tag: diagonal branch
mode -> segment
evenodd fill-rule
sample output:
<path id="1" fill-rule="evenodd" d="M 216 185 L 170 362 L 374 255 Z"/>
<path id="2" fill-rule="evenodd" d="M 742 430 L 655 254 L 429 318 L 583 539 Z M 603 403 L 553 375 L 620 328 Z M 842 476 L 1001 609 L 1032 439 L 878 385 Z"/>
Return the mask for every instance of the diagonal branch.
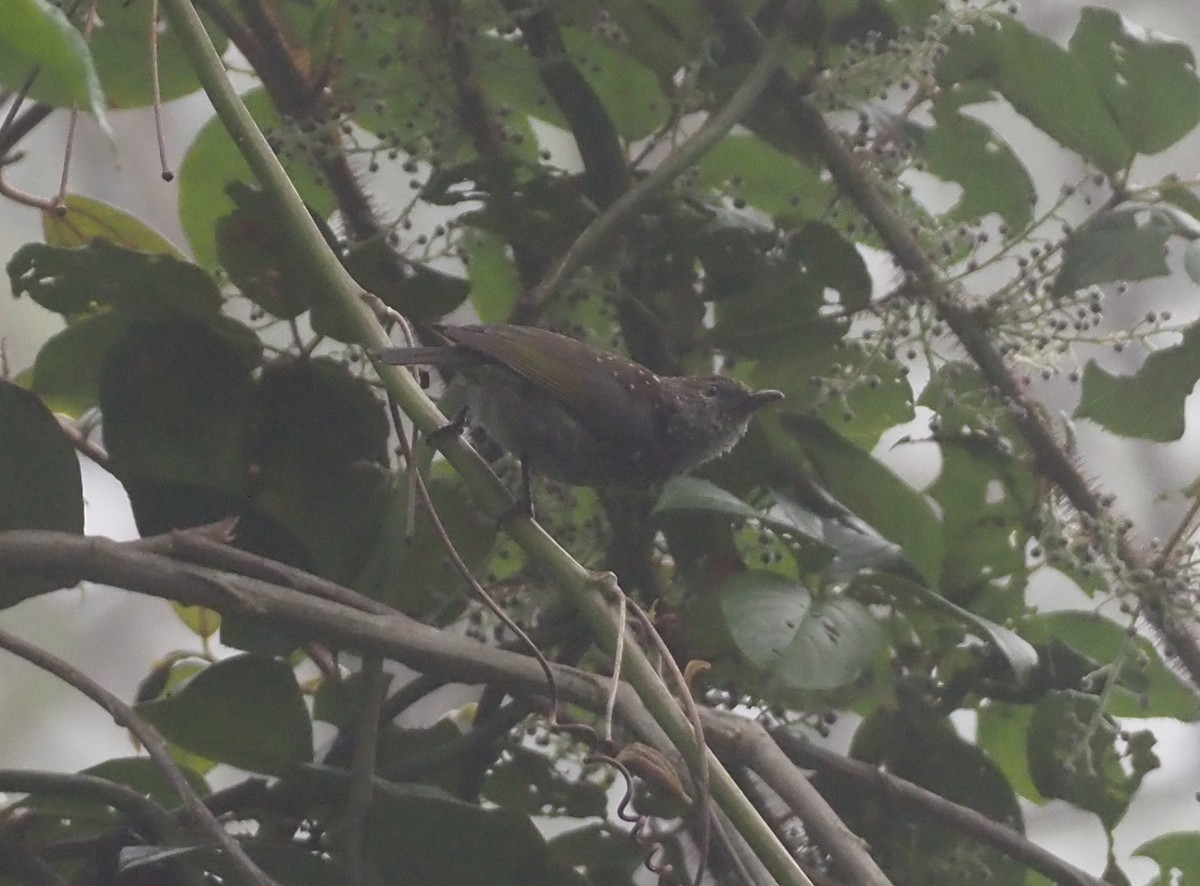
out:
<path id="1" fill-rule="evenodd" d="M 836 185 L 869 221 L 912 283 L 909 288 L 929 301 L 1007 407 L 1009 415 L 1035 457 L 1037 470 L 1055 484 L 1074 508 L 1087 519 L 1121 526 L 1124 522 L 1106 506 L 1107 498 L 1097 491 L 1053 429 L 1043 409 L 1028 396 L 988 335 L 987 313 L 965 302 L 911 232 L 911 225 L 893 207 L 838 131 L 831 127 L 794 78 L 776 72 L 770 92 L 806 135 L 810 144 L 825 163 Z M 1186 671 L 1194 687 L 1200 688 L 1200 640 L 1180 617 L 1168 583 L 1162 580 L 1127 589 L 1136 594 L 1146 619 L 1162 639 L 1169 652 Z M 747 58 L 761 58 L 767 51 L 767 42 L 733 0 L 705 0 L 726 38 Z M 1131 571 L 1153 569 L 1153 557 L 1126 533 L 1119 533 L 1115 549 L 1121 565 Z"/>
<path id="2" fill-rule="evenodd" d="M 1105 886 L 1105 882 L 1072 865 L 1016 832 L 974 810 L 952 802 L 920 786 L 861 761 L 852 759 L 818 745 L 785 726 L 762 736 L 773 745 L 778 742 L 775 752 L 785 754 L 798 766 L 814 767 L 832 772 L 878 790 L 889 799 L 984 843 L 1037 871 L 1060 886 Z"/>

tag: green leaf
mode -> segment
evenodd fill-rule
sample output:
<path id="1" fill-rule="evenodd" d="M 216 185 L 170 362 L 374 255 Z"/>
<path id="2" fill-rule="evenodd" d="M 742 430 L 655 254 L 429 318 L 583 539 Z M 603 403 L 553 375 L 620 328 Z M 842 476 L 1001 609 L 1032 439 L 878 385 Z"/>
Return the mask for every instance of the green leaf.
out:
<path id="1" fill-rule="evenodd" d="M 712 331 L 712 340 L 726 353 L 760 359 L 789 357 L 799 353 L 819 353 L 828 351 L 845 335 L 847 323 L 823 316 L 825 304 L 824 284 L 809 274 L 805 265 L 805 245 L 797 238 L 790 241 L 786 250 L 758 261 L 749 275 L 728 282 L 734 284 L 726 294 L 707 286 L 707 296 L 716 301 L 716 323 Z"/>
<path id="2" fill-rule="evenodd" d="M 851 745 L 851 755 L 890 773 L 913 782 L 954 803 L 970 808 L 1019 833 L 1023 833 L 1022 813 L 1016 797 L 996 765 L 975 745 L 962 739 L 947 719 L 921 707 L 920 701 L 911 701 L 909 707 L 880 706 L 861 723 Z M 970 884 L 981 883 L 1026 886 L 1026 868 L 997 850 L 980 844 L 961 830 L 926 818 L 896 813 L 894 802 L 881 795 L 875 786 L 835 784 L 821 793 L 829 798 L 853 832 L 870 844 L 873 854 L 894 884 Z"/>
<path id="3" fill-rule="evenodd" d="M 1165 208 L 1131 207 L 1103 213 L 1072 232 L 1063 248 L 1062 265 L 1052 287 L 1052 294 L 1062 297 L 1091 285 L 1116 281 L 1141 280 L 1170 274 L 1166 261 L 1166 243 L 1173 236 L 1195 237 L 1194 224 L 1190 227 L 1172 210 Z"/>
<path id="4" fill-rule="evenodd" d="M 405 881 L 430 886 L 584 886 L 582 877 L 551 854 L 543 838 L 528 818 L 505 809 L 484 807 L 460 801 L 438 790 L 417 785 L 400 785 L 376 782 L 366 836 L 366 854 L 371 863 L 384 871 L 403 871 Z"/>
<path id="5" fill-rule="evenodd" d="M 566 49 L 607 110 L 619 135 L 628 142 L 645 138 L 664 126 L 671 119 L 672 109 L 670 101 L 662 92 L 656 75 L 614 44 L 587 30 L 570 26 L 562 29 L 562 36 Z"/>
<path id="6" fill-rule="evenodd" d="M 702 510 L 727 514 L 733 517 L 747 519 L 759 519 L 765 516 L 758 510 L 710 481 L 689 475 L 685 475 L 668 480 L 651 513 L 658 514 L 678 510 Z"/>
<path id="7" fill-rule="evenodd" d="M 754 387 L 779 389 L 785 394 L 784 409 L 821 419 L 844 439 L 865 451 L 873 450 L 885 431 L 914 418 L 913 387 L 897 361 L 882 359 L 877 348 L 850 341 L 838 341 L 831 347 L 797 347 L 786 352 L 772 354 L 759 360 L 745 378 Z"/>
<path id="8" fill-rule="evenodd" d="M 53 410 L 77 417 L 97 404 L 100 379 L 108 353 L 126 334 L 130 322 L 112 310 L 106 310 L 79 319 L 47 340 L 38 352 L 33 369 L 32 388 Z"/>
<path id="9" fill-rule="evenodd" d="M 198 266 L 166 254 L 150 254 L 130 250 L 98 238 L 82 248 L 64 249 L 33 243 L 21 247 L 9 262 L 7 269 L 15 296 L 27 292 L 37 303 L 50 310 L 69 316 L 76 316 L 108 305 L 137 320 L 156 321 L 181 316 L 202 319 L 215 318 L 222 304 L 222 298 L 214 280 Z"/>
<path id="10" fill-rule="evenodd" d="M 236 513 L 246 490 L 245 429 L 254 368 L 261 348 L 253 334 L 241 324 L 223 318 L 221 323 L 205 324 L 185 319 L 153 324 L 131 324 L 123 338 L 109 351 L 99 387 L 99 403 L 105 417 L 105 440 L 113 469 L 126 486 L 141 532 L 150 534 L 211 521 Z"/>
<path id="11" fill-rule="evenodd" d="M 469 236 L 466 254 L 471 303 L 482 323 L 502 323 L 508 320 L 523 291 L 518 272 L 508 253 L 508 247 L 497 235 L 485 231 L 476 231 Z"/>
<path id="12" fill-rule="evenodd" d="M 1008 663 L 1017 683 L 1022 684 L 1028 679 L 1038 665 L 1038 653 L 1031 644 L 1013 631 L 959 606 L 951 601 L 927 588 L 914 585 L 915 592 L 923 601 L 934 608 L 946 611 L 991 643 L 994 648 Z"/>
<path id="13" fill-rule="evenodd" d="M 92 775 L 125 785 L 170 808 L 177 806 L 181 802 L 178 791 L 156 762 L 146 757 L 126 757 L 110 759 L 83 770 L 82 774 Z M 182 771 L 187 781 L 200 796 L 205 796 L 211 791 L 203 776 L 185 767 Z"/>
<path id="14" fill-rule="evenodd" d="M 310 308 L 321 289 L 321 283 L 304 267 L 304 263 L 294 253 L 294 245 L 282 236 L 273 202 L 262 191 L 236 180 L 228 184 L 226 191 L 237 208 L 231 213 L 217 220 L 215 231 L 217 257 L 230 279 L 248 299 L 275 317 L 286 319 L 295 318 Z"/>
<path id="15" fill-rule="evenodd" d="M 37 77 L 29 93 L 31 99 L 60 107 L 76 106 L 88 109 L 107 136 L 113 137 L 105 113 L 106 101 L 91 53 L 82 35 L 60 9 L 45 0 L 5 0 L 0 6 L 0 82 L 11 90 L 21 89 L 30 73 L 37 69 Z"/>
<path id="16" fill-rule="evenodd" d="M 467 298 L 470 286 L 466 280 L 405 259 L 389 245 L 384 237 L 380 236 L 353 245 L 345 256 L 344 262 L 347 269 L 361 286 L 379 297 L 388 306 L 414 321 L 432 321 L 440 318 L 459 307 Z M 317 309 L 324 309 L 329 299 L 317 300 L 313 319 L 314 329 L 317 325 Z M 336 336 L 344 341 L 347 336 Z"/>
<path id="17" fill-rule="evenodd" d="M 1094 612 L 1063 611 L 1036 615 L 1029 623 L 1026 633 L 1038 643 L 1055 639 L 1083 656 L 1093 665 L 1092 684 L 1098 691 L 1109 669 L 1121 658 L 1125 663 L 1107 701 L 1106 711 L 1113 716 L 1134 718 L 1170 717 L 1183 722 L 1194 722 L 1200 718 L 1200 704 L 1191 690 L 1162 659 L 1156 646 L 1144 637 L 1130 634 L 1127 628 Z"/>
<path id="18" fill-rule="evenodd" d="M 144 253 L 169 255 L 181 261 L 186 261 L 184 254 L 164 237 L 143 222 L 122 210 L 101 201 L 75 194 L 68 194 L 64 200 L 65 214 L 42 213 L 43 235 L 47 246 L 61 248 L 85 247 L 96 239 L 102 239 L 128 250 Z"/>
<path id="19" fill-rule="evenodd" d="M 595 886 L 635 886 L 634 873 L 642 866 L 643 858 L 634 841 L 629 840 L 624 833 L 618 833 L 612 825 L 603 821 L 593 822 L 557 835 L 548 842 L 554 856 L 582 872 Z"/>
<path id="20" fill-rule="evenodd" d="M 78 459 L 72 446 L 51 413 L 34 394 L 6 380 L 0 379 L 0 458 L 0 531 L 22 529 L 41 529 L 82 534 L 84 526 L 82 483 Z M 33 579 L 4 576 L 0 583 L 0 608 L 10 606 L 29 596 L 55 589 Z"/>
<path id="21" fill-rule="evenodd" d="M 216 230 L 219 219 L 231 214 L 237 208 L 225 190 L 232 181 L 254 182 L 255 178 L 218 118 L 214 117 L 200 129 L 179 168 L 179 213 L 184 232 L 198 264 L 209 271 L 217 266 Z M 321 217 L 327 216 L 333 209 L 333 200 L 303 156 L 303 152 L 293 151 L 282 156 L 283 164 L 297 190 L 312 212 Z M 260 128 L 267 130 L 284 128 L 288 125 L 280 120 L 264 90 L 256 89 L 241 97 Z"/>
<path id="22" fill-rule="evenodd" d="M 1086 6 L 1069 44 L 1070 53 L 1080 60 L 1127 143 L 1139 154 L 1153 154 L 1163 151 L 1191 132 L 1200 121 L 1200 82 L 1197 78 L 1195 57 L 1189 45 L 1140 28 L 1113 10 Z"/>
<path id="23" fill-rule="evenodd" d="M 1055 691 L 1046 694 L 1036 703 L 1026 746 L 1035 787 L 1045 796 L 1066 800 L 1083 809 L 1096 813 L 1110 831 L 1123 816 L 1141 779 L 1142 772 L 1127 773 L 1122 764 L 1122 755 L 1118 748 L 1118 729 L 1113 720 L 1099 709 L 1099 701 L 1093 696 L 1071 691 Z"/>
<path id="24" fill-rule="evenodd" d="M 565 816 L 580 819 L 604 816 L 607 808 L 606 793 L 604 787 L 582 775 L 568 776 L 555 759 L 519 744 L 509 746 L 491 768 L 484 786 L 483 798 L 503 808 L 531 815 Z"/>
<path id="25" fill-rule="evenodd" d="M 152 7 L 123 0 L 101 0 L 96 6 L 102 25 L 93 31 L 89 45 L 104 88 L 108 106 L 112 108 L 134 108 L 149 106 L 155 99 L 151 72 L 156 69 L 161 99 L 164 103 L 196 92 L 201 89 L 190 60 L 179 41 L 171 16 L 161 16 L 151 28 Z M 227 36 L 219 29 L 209 25 L 206 31 L 218 54 L 223 54 L 228 44 Z M 151 48 L 152 29 L 157 46 Z"/>
<path id="26" fill-rule="evenodd" d="M 1090 360 L 1085 368 L 1081 399 L 1073 417 L 1090 419 L 1114 434 L 1162 442 L 1179 440 L 1185 429 L 1184 407 L 1186 399 L 1200 378 L 1200 324 L 1194 324 L 1186 329 L 1180 344 L 1158 350 L 1149 355 L 1136 374 L 1123 376 L 1114 375 L 1101 368 L 1095 360 Z"/>
<path id="27" fill-rule="evenodd" d="M 939 584 L 941 594 L 967 604 L 972 611 L 1000 621 L 1024 615 L 1024 587 L 1027 577 L 1026 544 L 1035 533 L 1035 518 L 1042 506 L 1036 482 L 1024 462 L 992 442 L 969 433 L 938 432 L 942 467 L 929 492 L 941 507 L 946 549 Z"/>
<path id="28" fill-rule="evenodd" d="M 1159 836 L 1143 843 L 1130 854 L 1150 859 L 1159 865 L 1159 875 L 1147 886 L 1167 886 L 1200 881 L 1200 831 L 1170 833 Z"/>
<path id="29" fill-rule="evenodd" d="M 829 690 L 848 685 L 860 676 L 874 660 L 882 642 L 882 633 L 871 611 L 851 598 L 832 596 L 815 599 L 806 587 L 777 573 L 755 570 L 732 575 L 721 588 L 721 604 L 730 632 L 743 656 L 768 676 L 768 690 Z"/>
<path id="30" fill-rule="evenodd" d="M 1016 793 L 1041 806 L 1047 802 L 1034 785 L 1025 748 L 1027 736 L 1032 718 L 1032 706 L 1023 704 L 1011 704 L 989 700 L 978 709 L 976 741 L 978 745 L 1001 770 Z"/>
<path id="31" fill-rule="evenodd" d="M 748 134 L 731 134 L 723 139 L 698 162 L 696 167 L 700 184 L 722 191 L 735 201 L 744 201 L 754 208 L 775 217 L 777 221 L 790 226 L 814 217 L 823 212 L 832 195 L 829 184 L 823 181 L 819 172 L 755 136 Z"/>
<path id="32" fill-rule="evenodd" d="M 332 580 L 361 589 L 358 578 L 373 551 L 395 480 L 385 468 L 388 460 L 388 426 L 383 407 L 363 378 L 351 373 L 345 365 L 329 358 L 282 360 L 268 363 L 253 394 L 245 452 L 255 476 L 256 511 L 284 529 L 304 553 L 303 567 Z M 403 547 L 403 531 L 396 530 L 390 541 L 393 546 Z"/>
<path id="33" fill-rule="evenodd" d="M 999 17 L 994 25 L 980 26 L 963 31 L 947 41 L 950 50 L 938 65 L 936 78 L 949 103 L 960 95 L 973 103 L 981 100 L 978 91 L 969 87 L 983 82 L 1005 98 L 1017 111 L 1059 143 L 1089 159 L 1106 172 L 1115 173 L 1125 168 L 1135 150 L 1126 140 L 1095 85 L 1083 60 L 1047 38 L 1034 33 L 1015 18 Z"/>
<path id="34" fill-rule="evenodd" d="M 77 459 L 73 448 L 52 414 L 34 394 L 6 380 L 0 379 L 0 425 L 5 429 L 0 438 L 0 531 L 14 529 L 42 529 L 81 533 L 83 528 L 82 491 Z"/>
<path id="35" fill-rule="evenodd" d="M 758 423 L 771 430 L 773 453 L 781 469 L 798 474 L 793 483 L 801 484 L 815 478 L 836 499 L 887 539 L 900 546 L 917 571 L 932 583 L 936 579 L 943 556 L 942 528 L 925 498 L 869 454 L 848 442 L 823 423 L 778 409 L 775 416 L 763 416 Z"/>
<path id="36" fill-rule="evenodd" d="M 304 699 L 290 666 L 283 661 L 252 655 L 239 655 L 213 664 L 168 698 L 139 704 L 135 709 L 175 744 L 195 754 L 253 772 L 284 774 L 292 765 L 312 760 L 312 728 Z"/>
<path id="37" fill-rule="evenodd" d="M 1032 220 L 1036 191 L 1028 171 L 1010 146 L 989 126 L 938 102 L 933 109 L 934 126 L 924 130 L 922 152 L 927 159 L 929 171 L 941 179 L 958 183 L 962 188 L 962 197 L 946 214 L 949 219 L 970 223 L 995 212 L 1012 230 L 1023 230 Z"/>

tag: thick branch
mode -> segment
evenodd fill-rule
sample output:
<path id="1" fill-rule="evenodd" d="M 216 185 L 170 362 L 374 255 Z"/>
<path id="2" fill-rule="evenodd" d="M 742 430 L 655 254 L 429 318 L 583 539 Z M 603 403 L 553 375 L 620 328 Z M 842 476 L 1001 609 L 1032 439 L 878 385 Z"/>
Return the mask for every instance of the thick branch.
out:
<path id="1" fill-rule="evenodd" d="M 708 711 L 706 718 L 707 734 L 721 757 L 730 763 L 752 769 L 778 794 L 801 821 L 812 838 L 833 860 L 836 872 L 848 882 L 863 886 L 890 886 L 890 882 L 866 850 L 861 840 L 849 830 L 825 800 L 785 755 L 764 728 L 754 720 Z"/>
<path id="2" fill-rule="evenodd" d="M 799 766 L 813 766 L 833 772 L 879 791 L 882 796 L 967 835 L 999 851 L 1037 871 L 1061 886 L 1105 886 L 1105 882 L 1073 866 L 1014 831 L 974 810 L 952 802 L 917 785 L 861 761 L 855 760 L 822 747 L 786 728 L 773 730 L 767 738 L 777 740 L 783 752 Z"/>

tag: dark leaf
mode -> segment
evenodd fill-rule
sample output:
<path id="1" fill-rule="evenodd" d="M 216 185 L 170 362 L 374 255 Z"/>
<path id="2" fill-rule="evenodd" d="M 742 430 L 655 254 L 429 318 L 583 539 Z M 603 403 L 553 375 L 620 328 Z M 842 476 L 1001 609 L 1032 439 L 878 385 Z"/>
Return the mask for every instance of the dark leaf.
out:
<path id="1" fill-rule="evenodd" d="M 179 690 L 165 699 L 138 704 L 136 710 L 174 743 L 195 754 L 250 771 L 277 774 L 285 773 L 292 765 L 312 760 L 312 729 L 308 711 L 291 667 L 283 661 L 252 655 L 240 655 L 210 665 Z"/>
<path id="2" fill-rule="evenodd" d="M 1062 145 L 1086 157 L 1108 173 L 1123 170 L 1136 150 L 1125 138 L 1094 83 L 1083 60 L 1046 37 L 1034 33 L 1015 18 L 1002 17 L 995 24 L 965 29 L 948 41 L 949 51 L 937 67 L 937 79 L 946 97 L 960 95 L 974 103 L 985 99 L 969 86 L 982 82 L 1005 98 L 1020 113 Z"/>
<path id="3" fill-rule="evenodd" d="M 1139 207 L 1120 209 L 1104 213 L 1072 232 L 1064 247 L 1062 265 L 1053 286 L 1052 293 L 1061 297 L 1091 285 L 1110 282 L 1138 280 L 1167 275 L 1170 271 L 1166 261 L 1166 243 L 1173 236 L 1195 237 L 1195 229 L 1174 211 L 1168 209 Z"/>
<path id="4" fill-rule="evenodd" d="M 1154 154 L 1165 150 L 1189 133 L 1200 121 L 1200 82 L 1197 78 L 1195 57 L 1189 45 L 1140 28 L 1112 9 L 1085 7 L 1069 45 L 1070 53 L 1081 61 L 1096 90 L 1126 141 L 1139 154 Z"/>
<path id="5" fill-rule="evenodd" d="M 1123 767 L 1117 727 L 1114 721 L 1099 708 L 1101 703 L 1095 696 L 1069 691 L 1054 691 L 1046 695 L 1036 704 L 1028 735 L 1027 752 L 1034 783 L 1044 796 L 1066 800 L 1079 807 L 1097 814 L 1107 829 L 1111 830 L 1122 818 L 1141 779 L 1141 773 L 1128 774 Z"/>
<path id="6" fill-rule="evenodd" d="M 132 319 L 154 321 L 180 316 L 204 319 L 216 317 L 223 301 L 214 281 L 199 267 L 168 254 L 150 254 L 129 250 L 98 238 L 82 248 L 63 249 L 32 243 L 20 248 L 7 265 L 14 296 L 27 293 L 44 308 L 69 316 L 83 314 L 110 305 Z"/>
<path id="7" fill-rule="evenodd" d="M 84 526 L 82 482 L 76 453 L 54 417 L 34 394 L 0 378 L 0 460 L 0 531 L 19 529 L 50 530 L 82 534 Z M 34 577 L 6 575 L 0 578 L 0 608 L 10 606 L 28 597 L 55 589 L 57 585 L 48 586 Z"/>
<path id="8" fill-rule="evenodd" d="M 1092 359 L 1085 368 L 1082 397 L 1073 417 L 1090 419 L 1114 434 L 1162 442 L 1178 440 L 1185 430 L 1184 405 L 1200 376 L 1200 324 L 1194 324 L 1185 331 L 1179 344 L 1159 349 L 1150 354 L 1137 372 L 1131 375 L 1112 375 Z"/>
<path id="9" fill-rule="evenodd" d="M 856 680 L 875 658 L 883 638 L 875 618 L 866 607 L 848 598 L 831 595 L 815 598 L 805 586 L 772 572 L 756 570 L 733 575 L 721 589 L 721 603 L 729 630 L 743 656 L 768 676 L 768 690 L 826 690 L 840 688 Z"/>

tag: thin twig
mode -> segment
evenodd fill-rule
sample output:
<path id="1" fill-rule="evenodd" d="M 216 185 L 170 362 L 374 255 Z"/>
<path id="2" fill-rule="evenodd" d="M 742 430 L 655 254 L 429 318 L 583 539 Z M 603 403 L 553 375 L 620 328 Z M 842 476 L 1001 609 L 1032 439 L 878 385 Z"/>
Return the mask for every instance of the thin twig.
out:
<path id="1" fill-rule="evenodd" d="M 768 42 L 757 62 L 723 107 L 713 115 L 644 179 L 617 199 L 582 232 L 551 271 L 539 284 L 529 298 L 537 305 L 559 292 L 576 273 L 595 257 L 611 236 L 633 213 L 690 167 L 721 140 L 754 106 L 770 83 L 789 45 L 790 30 L 784 25 Z"/>
<path id="2" fill-rule="evenodd" d="M 174 176 L 169 167 L 166 152 L 162 114 L 162 101 L 159 62 L 158 9 L 158 0 L 150 0 L 150 30 L 149 34 L 152 90 L 153 94 L 152 103 L 155 125 L 156 141 L 160 164 L 160 175 L 164 182 L 172 181 Z"/>

